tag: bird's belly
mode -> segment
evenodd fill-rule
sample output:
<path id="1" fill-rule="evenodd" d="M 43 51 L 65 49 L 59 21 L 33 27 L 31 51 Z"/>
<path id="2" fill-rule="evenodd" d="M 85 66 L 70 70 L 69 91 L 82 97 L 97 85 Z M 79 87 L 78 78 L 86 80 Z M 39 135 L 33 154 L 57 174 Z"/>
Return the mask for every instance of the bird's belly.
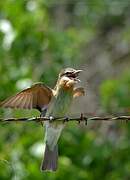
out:
<path id="1" fill-rule="evenodd" d="M 61 91 L 57 96 L 52 99 L 52 101 L 51 101 L 46 114 L 46 115 L 44 116 L 49 117 L 51 116 L 55 118 L 58 117 L 62 117 L 66 116 L 66 114 L 70 108 L 70 107 L 72 100 L 72 93 L 64 93 L 64 91 Z M 58 140 L 63 129 L 65 125 L 61 120 L 61 122 L 57 121 L 55 121 L 51 123 L 49 122 L 45 122 L 46 133 L 45 136 L 45 140 L 51 150 L 53 150 L 58 141 Z"/>

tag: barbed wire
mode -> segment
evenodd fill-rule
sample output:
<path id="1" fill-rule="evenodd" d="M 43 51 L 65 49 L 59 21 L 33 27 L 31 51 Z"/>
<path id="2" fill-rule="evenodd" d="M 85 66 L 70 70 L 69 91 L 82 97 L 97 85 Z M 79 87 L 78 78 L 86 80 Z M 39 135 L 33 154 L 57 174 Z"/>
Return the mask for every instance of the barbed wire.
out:
<path id="1" fill-rule="evenodd" d="M 113 115 L 107 116 L 94 116 L 90 117 L 89 115 L 89 117 L 85 116 L 82 114 L 78 117 L 72 117 L 74 118 L 68 117 L 51 117 L 53 116 L 49 117 L 35 117 L 27 118 L 29 117 L 21 118 L 10 118 L 4 119 L 0 118 L 0 122 L 4 123 L 9 122 L 9 123 L 12 122 L 39 122 L 48 121 L 52 122 L 57 121 L 61 121 L 65 122 L 76 121 L 80 123 L 81 122 L 85 122 L 86 126 L 88 121 L 119 121 L 126 122 L 130 121 L 130 116 L 124 116 L 126 115 L 120 116 L 111 116 Z"/>

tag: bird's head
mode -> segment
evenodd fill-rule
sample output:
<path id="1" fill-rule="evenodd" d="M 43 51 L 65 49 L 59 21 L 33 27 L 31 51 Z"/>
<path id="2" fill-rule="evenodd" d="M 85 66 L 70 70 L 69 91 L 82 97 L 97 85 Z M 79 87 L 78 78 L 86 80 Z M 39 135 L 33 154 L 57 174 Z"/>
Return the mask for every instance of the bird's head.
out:
<path id="1" fill-rule="evenodd" d="M 67 68 L 65 69 L 64 69 L 60 72 L 57 84 L 59 87 L 65 88 L 69 88 L 74 87 L 74 85 L 78 82 L 80 82 L 79 78 L 78 80 L 79 73 L 83 70 L 78 70 L 71 68 Z"/>

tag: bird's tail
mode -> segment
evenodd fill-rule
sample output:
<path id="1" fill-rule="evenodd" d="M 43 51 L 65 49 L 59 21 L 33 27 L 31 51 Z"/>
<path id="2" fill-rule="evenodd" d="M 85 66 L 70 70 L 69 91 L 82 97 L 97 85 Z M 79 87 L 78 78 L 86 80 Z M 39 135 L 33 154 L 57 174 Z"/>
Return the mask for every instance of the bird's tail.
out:
<path id="1" fill-rule="evenodd" d="M 57 170 L 58 156 L 58 145 L 55 145 L 54 149 L 52 150 L 51 151 L 46 143 L 45 153 L 44 154 L 44 159 L 41 165 L 41 170 L 44 171 L 56 171 Z"/>

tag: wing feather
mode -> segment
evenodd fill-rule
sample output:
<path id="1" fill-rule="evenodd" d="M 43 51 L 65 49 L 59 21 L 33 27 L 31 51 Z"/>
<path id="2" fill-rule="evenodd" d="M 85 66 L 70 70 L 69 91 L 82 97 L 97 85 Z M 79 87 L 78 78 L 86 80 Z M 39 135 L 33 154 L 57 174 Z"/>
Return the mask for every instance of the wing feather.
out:
<path id="1" fill-rule="evenodd" d="M 19 95 L 15 102 L 14 106 L 16 107 L 14 108 L 20 108 L 20 107 L 22 104 L 24 97 L 22 94 L 20 97 Z M 13 103 L 12 104 L 13 106 Z"/>
<path id="2" fill-rule="evenodd" d="M 28 97 L 27 94 L 25 94 L 23 99 L 21 103 L 21 108 L 24 109 L 25 108 L 26 110 L 27 97 Z"/>
<path id="3" fill-rule="evenodd" d="M 30 109 L 35 108 L 39 110 L 40 110 L 48 105 L 53 95 L 53 90 L 46 86 L 40 83 L 38 83 L 29 88 L 22 91 L 14 96 L 8 98 L 2 102 L 0 103 L 0 107 L 9 108 L 13 108 Z"/>
<path id="4" fill-rule="evenodd" d="M 85 91 L 84 88 L 80 87 L 75 89 L 74 90 L 73 95 L 74 99 L 75 97 L 84 96 L 85 95 Z"/>
<path id="5" fill-rule="evenodd" d="M 27 96 L 26 105 L 26 109 L 30 109 L 30 105 L 32 104 L 30 104 L 31 96 L 29 95 Z"/>
<path id="6" fill-rule="evenodd" d="M 29 106 L 29 109 L 32 109 L 33 107 L 33 96 L 34 95 L 30 94 L 30 102 L 28 106 Z"/>

